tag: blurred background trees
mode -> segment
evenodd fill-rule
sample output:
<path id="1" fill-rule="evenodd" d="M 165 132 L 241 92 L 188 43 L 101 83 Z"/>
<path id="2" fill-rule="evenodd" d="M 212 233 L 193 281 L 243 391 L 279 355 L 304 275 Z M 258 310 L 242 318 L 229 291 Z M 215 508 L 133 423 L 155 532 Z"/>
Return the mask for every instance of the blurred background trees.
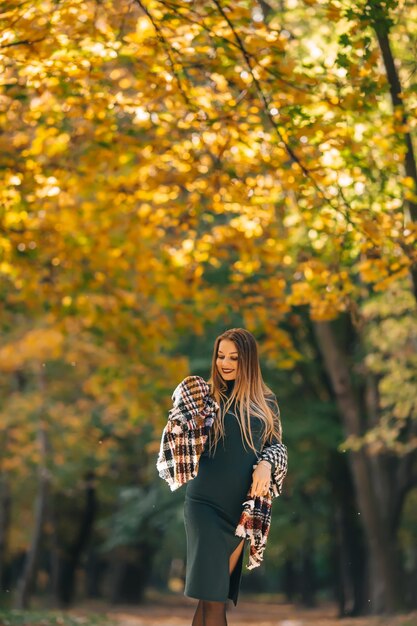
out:
<path id="1" fill-rule="evenodd" d="M 245 326 L 259 339 L 265 380 L 278 396 L 291 463 L 284 494 L 275 504 L 267 559 L 261 571 L 244 574 L 243 589 L 283 594 L 310 607 L 323 596 L 338 600 L 340 614 L 391 611 L 414 605 L 417 574 L 416 430 L 417 376 L 416 169 L 415 165 L 417 9 L 411 1 L 333 1 L 299 0 L 223 2 L 72 0 L 62 3 L 47 1 L 2 6 L 0 46 L 1 76 L 0 295 L 2 304 L 0 359 L 0 578 L 4 601 L 27 607 L 34 592 L 65 606 L 81 597 L 104 597 L 114 602 L 140 602 L 149 585 L 181 594 L 185 551 L 181 492 L 170 494 L 155 473 L 156 452 L 175 386 L 189 372 L 208 377 L 214 337 L 228 327 Z"/>

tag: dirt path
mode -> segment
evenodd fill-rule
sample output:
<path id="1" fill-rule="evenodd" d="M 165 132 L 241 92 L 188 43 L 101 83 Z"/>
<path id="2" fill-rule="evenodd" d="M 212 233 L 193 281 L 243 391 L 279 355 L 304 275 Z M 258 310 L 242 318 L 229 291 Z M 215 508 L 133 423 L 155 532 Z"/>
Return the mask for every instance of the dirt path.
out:
<path id="1" fill-rule="evenodd" d="M 237 608 L 230 604 L 228 611 L 228 626 L 242 626 L 250 624 L 254 626 L 417 626 L 417 612 L 407 615 L 393 617 L 375 618 L 347 618 L 339 620 L 334 606 L 327 606 L 312 610 L 301 609 L 292 605 L 243 600 L 239 600 Z M 192 617 L 194 612 L 195 602 L 187 599 L 179 599 L 169 598 L 157 604 L 153 602 L 139 607 L 122 607 L 106 608 L 105 612 L 110 617 L 120 626 L 191 626 Z"/>

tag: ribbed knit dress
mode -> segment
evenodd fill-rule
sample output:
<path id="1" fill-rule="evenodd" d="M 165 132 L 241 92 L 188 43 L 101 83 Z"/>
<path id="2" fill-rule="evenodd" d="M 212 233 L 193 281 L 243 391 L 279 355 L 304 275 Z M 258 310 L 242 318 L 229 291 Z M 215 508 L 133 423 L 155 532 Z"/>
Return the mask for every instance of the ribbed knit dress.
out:
<path id="1" fill-rule="evenodd" d="M 226 601 L 230 597 L 236 607 L 240 586 L 245 547 L 233 572 L 229 576 L 229 558 L 242 540 L 234 534 L 242 512 L 242 506 L 252 482 L 253 467 L 258 459 L 255 453 L 246 443 L 246 450 L 243 443 L 238 419 L 235 414 L 236 407 L 234 403 L 225 415 L 224 419 L 225 437 L 219 440 L 214 455 L 209 453 L 209 438 L 201 455 L 197 476 L 187 483 L 184 504 L 184 520 L 187 544 L 185 595 L 194 598 L 211 601 Z M 256 417 L 251 417 L 252 436 L 255 447 L 260 452 L 262 433 L 262 422 Z M 226 381 L 228 389 L 226 393 L 229 397 L 234 387 L 234 380 Z"/>

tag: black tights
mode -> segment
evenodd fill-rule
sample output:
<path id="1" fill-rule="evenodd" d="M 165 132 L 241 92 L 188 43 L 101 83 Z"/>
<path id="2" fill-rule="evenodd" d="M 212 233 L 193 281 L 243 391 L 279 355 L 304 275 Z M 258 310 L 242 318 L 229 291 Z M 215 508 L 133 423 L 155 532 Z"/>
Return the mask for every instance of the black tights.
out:
<path id="1" fill-rule="evenodd" d="M 226 602 L 216 602 L 199 600 L 192 622 L 192 626 L 227 626 L 226 613 Z"/>

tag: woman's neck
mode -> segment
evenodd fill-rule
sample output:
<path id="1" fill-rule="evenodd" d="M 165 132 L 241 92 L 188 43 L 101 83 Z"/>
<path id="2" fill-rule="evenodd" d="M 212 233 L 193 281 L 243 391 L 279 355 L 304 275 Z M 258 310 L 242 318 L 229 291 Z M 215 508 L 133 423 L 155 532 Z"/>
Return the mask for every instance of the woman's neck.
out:
<path id="1" fill-rule="evenodd" d="M 230 380 L 225 380 L 227 387 L 227 391 L 232 391 L 234 387 L 235 381 L 234 379 Z"/>

